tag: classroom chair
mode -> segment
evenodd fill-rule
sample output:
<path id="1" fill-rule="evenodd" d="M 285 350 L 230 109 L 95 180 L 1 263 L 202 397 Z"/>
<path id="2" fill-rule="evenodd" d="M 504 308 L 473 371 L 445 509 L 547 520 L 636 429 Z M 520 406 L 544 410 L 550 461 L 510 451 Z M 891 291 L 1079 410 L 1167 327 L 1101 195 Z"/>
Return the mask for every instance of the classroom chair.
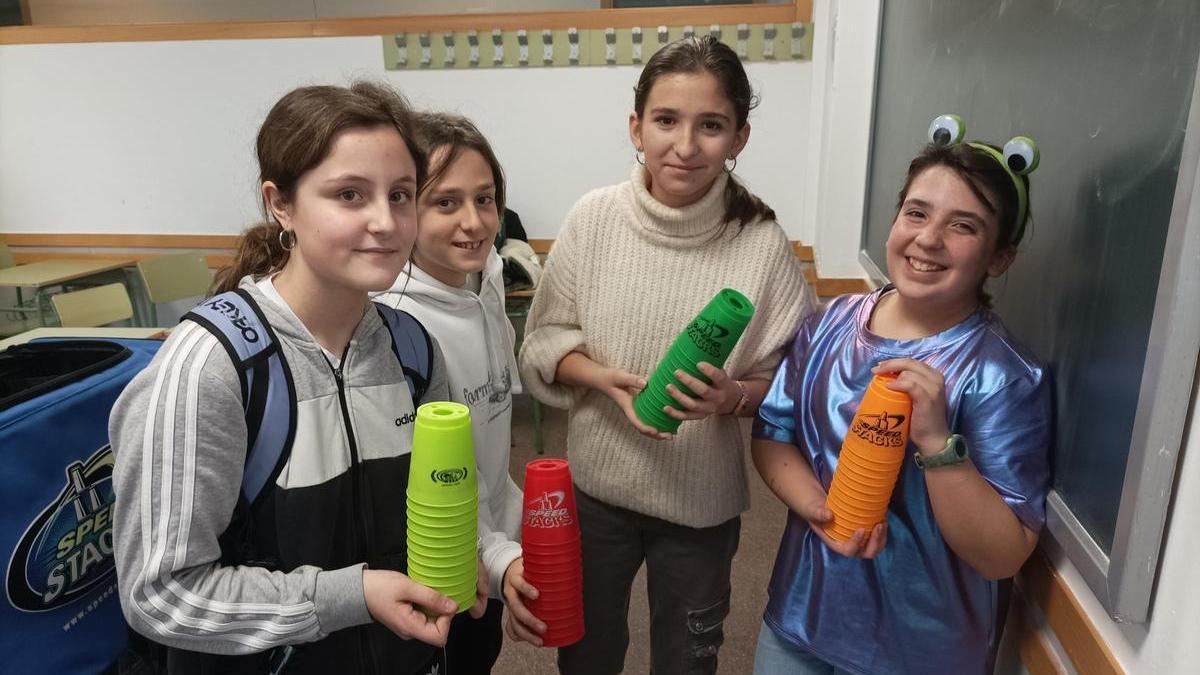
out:
<path id="1" fill-rule="evenodd" d="M 151 257 L 137 262 L 138 273 L 150 302 L 148 326 L 158 326 L 157 304 L 209 295 L 213 280 L 204 254 L 197 251 Z"/>
<path id="2" fill-rule="evenodd" d="M 40 311 L 38 307 L 26 305 L 23 301 L 20 288 L 15 289 L 16 297 L 16 305 L 0 306 L 0 311 L 8 315 L 6 324 L 0 328 L 0 334 L 19 333 L 37 326 L 37 315 Z M 16 266 L 16 262 L 11 250 L 6 243 L 0 241 L 0 270 Z"/>
<path id="3" fill-rule="evenodd" d="M 127 290 L 122 283 L 112 283 L 76 291 L 61 293 L 51 296 L 50 301 L 63 327 L 97 327 L 133 318 L 133 311 Z"/>
<path id="4" fill-rule="evenodd" d="M 0 269 L 3 269 L 15 266 L 16 263 L 11 251 L 7 244 L 0 240 Z"/>

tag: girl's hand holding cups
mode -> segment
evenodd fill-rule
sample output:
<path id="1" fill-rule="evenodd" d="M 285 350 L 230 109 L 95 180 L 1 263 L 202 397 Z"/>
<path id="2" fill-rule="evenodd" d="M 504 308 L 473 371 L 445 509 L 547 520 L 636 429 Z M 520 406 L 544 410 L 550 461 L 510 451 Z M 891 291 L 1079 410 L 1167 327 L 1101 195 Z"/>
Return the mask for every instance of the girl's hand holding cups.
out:
<path id="1" fill-rule="evenodd" d="M 944 376 L 939 370 L 921 361 L 907 358 L 883 360 L 872 369 L 873 373 L 894 372 L 899 374 L 897 379 L 886 385 L 890 389 L 908 394 L 913 406 L 909 430 L 909 440 L 923 455 L 940 452 L 951 434 L 947 420 L 947 407 Z"/>
<path id="2" fill-rule="evenodd" d="M 886 521 L 879 523 L 868 532 L 862 529 L 856 530 L 848 541 L 840 542 L 833 539 L 825 532 L 824 526 L 833 520 L 833 513 L 826 504 L 826 496 L 823 492 L 810 499 L 797 513 L 808 522 L 810 530 L 825 543 L 827 547 L 842 556 L 872 559 L 886 546 L 887 526 Z"/>
<path id="3" fill-rule="evenodd" d="M 528 642 L 536 646 L 542 646 L 543 642 L 541 636 L 547 627 L 531 613 L 524 603 L 523 599 L 536 600 L 539 594 L 537 590 L 524 579 L 523 558 L 518 558 L 509 565 L 504 575 L 503 594 L 506 607 L 504 630 L 510 639 Z"/>
<path id="4" fill-rule="evenodd" d="M 661 432 L 641 421 L 637 416 L 633 406 L 634 397 L 646 386 L 646 379 L 616 368 L 604 368 L 601 372 L 595 388 L 604 393 L 618 405 L 632 425 L 641 433 L 656 440 L 667 440 L 671 438 L 671 434 Z"/>
<path id="5" fill-rule="evenodd" d="M 743 390 L 734 379 L 723 370 L 706 362 L 699 362 L 696 367 L 711 381 L 710 385 L 680 369 L 674 372 L 676 379 L 694 393 L 695 397 L 689 396 L 673 384 L 667 384 L 667 392 L 679 403 L 679 408 L 668 406 L 664 407 L 664 411 L 673 418 L 681 420 L 698 420 L 713 415 L 733 414 L 741 398 Z"/>
<path id="6" fill-rule="evenodd" d="M 442 646 L 446 644 L 451 621 L 457 609 L 455 602 L 446 596 L 415 581 L 402 573 L 396 571 L 363 569 L 363 592 L 370 615 L 403 639 L 416 639 L 435 646 Z M 432 617 L 425 612 L 433 613 Z"/>

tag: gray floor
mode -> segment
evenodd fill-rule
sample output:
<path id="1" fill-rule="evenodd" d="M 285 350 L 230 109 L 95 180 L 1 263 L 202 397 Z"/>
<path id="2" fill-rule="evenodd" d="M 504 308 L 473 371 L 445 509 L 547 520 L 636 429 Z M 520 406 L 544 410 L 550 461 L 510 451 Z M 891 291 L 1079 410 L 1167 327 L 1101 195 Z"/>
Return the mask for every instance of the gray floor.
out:
<path id="1" fill-rule="evenodd" d="M 731 613 L 725 624 L 726 641 L 721 651 L 719 673 L 751 673 L 756 639 L 766 598 L 766 590 L 779 538 L 783 528 L 786 510 L 762 483 L 747 458 L 752 498 L 752 509 L 744 515 L 739 552 L 734 560 L 732 585 L 733 591 Z M 629 622 L 631 645 L 625 660 L 627 673 L 649 673 L 648 613 L 643 569 L 634 586 Z M 515 643 L 507 641 L 494 671 L 495 675 L 532 675 L 556 673 L 553 649 L 536 648 L 524 643 Z M 536 457 L 532 445 L 532 428 L 528 396 L 519 396 L 515 404 L 513 429 L 514 444 L 510 471 L 519 485 L 522 481 L 524 464 Z M 544 424 L 546 456 L 565 457 L 566 411 L 544 408 L 546 415 Z"/>

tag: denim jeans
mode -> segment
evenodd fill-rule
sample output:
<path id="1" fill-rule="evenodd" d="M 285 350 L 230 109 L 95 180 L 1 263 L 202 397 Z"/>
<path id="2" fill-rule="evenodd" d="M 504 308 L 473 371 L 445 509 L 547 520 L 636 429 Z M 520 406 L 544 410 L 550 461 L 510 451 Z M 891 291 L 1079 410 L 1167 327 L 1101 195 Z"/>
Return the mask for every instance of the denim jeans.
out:
<path id="1" fill-rule="evenodd" d="M 723 621 L 729 612 L 731 563 L 739 543 L 740 517 L 709 528 L 690 528 L 601 502 L 576 488 L 576 498 L 582 536 L 585 636 L 579 643 L 558 650 L 558 668 L 566 675 L 615 675 L 622 672 L 629 640 L 628 613 L 632 583 L 644 560 L 647 568 L 647 586 L 650 608 L 651 673 L 655 675 L 708 675 L 716 672 L 718 651 L 723 641 Z M 630 672 L 646 672 L 644 664 L 631 665 Z"/>
<path id="2" fill-rule="evenodd" d="M 764 622 L 761 627 L 755 654 L 754 675 L 849 675 L 848 671 L 839 669 L 816 656 L 799 648 L 777 635 L 774 630 Z"/>

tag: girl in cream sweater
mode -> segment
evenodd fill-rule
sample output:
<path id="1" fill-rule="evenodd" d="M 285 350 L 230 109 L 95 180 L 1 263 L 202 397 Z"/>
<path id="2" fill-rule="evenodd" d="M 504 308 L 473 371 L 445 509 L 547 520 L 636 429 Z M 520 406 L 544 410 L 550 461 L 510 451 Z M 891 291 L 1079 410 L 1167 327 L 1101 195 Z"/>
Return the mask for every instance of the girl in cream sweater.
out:
<path id="1" fill-rule="evenodd" d="M 549 404 L 570 409 L 568 444 L 583 540 L 585 638 L 558 652 L 559 669 L 565 673 L 619 673 L 624 667 L 631 582 L 645 561 L 651 610 L 651 661 L 655 674 L 714 672 L 730 595 L 730 565 L 738 544 L 741 512 L 749 507 L 744 458 L 747 442 L 737 417 L 754 415 L 797 322 L 814 306 L 797 262 L 772 210 L 738 183 L 731 173 L 749 136 L 748 113 L 755 99 L 737 54 L 715 39 L 679 40 L 656 53 L 647 63 L 636 87 L 629 134 L 639 160 L 629 181 L 585 194 L 566 218 L 532 305 L 520 359 L 523 380 L 533 395 Z M 667 387 L 675 404 L 664 411 L 685 422 L 672 437 L 638 421 L 631 404 L 677 333 L 723 287 L 733 287 L 754 302 L 756 314 L 722 370 L 702 363 L 709 385 L 677 371 L 676 375 L 697 397 Z"/>

